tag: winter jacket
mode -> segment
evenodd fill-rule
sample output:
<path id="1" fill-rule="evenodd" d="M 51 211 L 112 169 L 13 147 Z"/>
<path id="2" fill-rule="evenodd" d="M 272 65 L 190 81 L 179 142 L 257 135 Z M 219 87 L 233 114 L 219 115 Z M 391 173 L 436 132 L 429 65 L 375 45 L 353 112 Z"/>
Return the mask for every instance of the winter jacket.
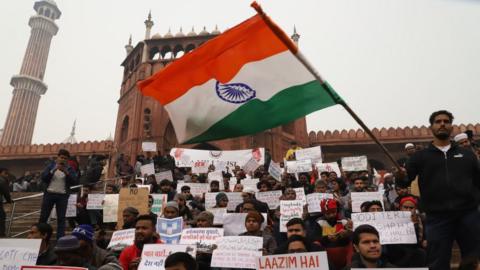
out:
<path id="1" fill-rule="evenodd" d="M 66 194 L 70 194 L 70 188 L 73 186 L 77 185 L 78 183 L 77 175 L 73 168 L 67 164 L 66 167 L 65 184 Z M 52 161 L 44 170 L 41 175 L 41 180 L 45 183 L 47 187 L 49 186 L 51 181 L 54 174 L 54 171 L 53 171 L 56 166 L 56 162 Z"/>
<path id="2" fill-rule="evenodd" d="M 119 259 L 120 263 L 124 270 L 128 270 L 130 262 L 131 262 L 135 259 L 141 257 L 142 250 L 141 250 L 134 244 L 125 248 L 121 253 Z M 155 243 L 158 244 L 162 244 L 162 241 L 156 239 Z"/>
<path id="3" fill-rule="evenodd" d="M 344 270 L 347 270 L 355 268 L 367 268 L 362 262 L 360 254 L 356 253 L 352 256 L 352 261 L 350 266 L 344 268 Z M 377 268 L 394 268 L 397 267 L 389 263 L 386 259 L 387 258 L 382 257 L 377 263 Z"/>
<path id="4" fill-rule="evenodd" d="M 417 175 L 421 194 L 420 203 L 426 213 L 435 213 L 449 211 L 470 210 L 478 207 L 480 199 L 480 167 L 477 158 L 473 152 L 457 145 L 453 143 L 446 154 L 430 143 L 429 147 L 417 152 L 408 160 L 406 169 L 408 176 L 405 180 L 408 185 L 414 180 Z"/>
<path id="5" fill-rule="evenodd" d="M 91 264 L 97 268 L 109 263 L 114 263 L 118 264 L 119 262 L 115 255 L 112 253 L 106 250 L 99 247 L 95 244 L 93 244 L 93 257 L 91 261 Z"/>

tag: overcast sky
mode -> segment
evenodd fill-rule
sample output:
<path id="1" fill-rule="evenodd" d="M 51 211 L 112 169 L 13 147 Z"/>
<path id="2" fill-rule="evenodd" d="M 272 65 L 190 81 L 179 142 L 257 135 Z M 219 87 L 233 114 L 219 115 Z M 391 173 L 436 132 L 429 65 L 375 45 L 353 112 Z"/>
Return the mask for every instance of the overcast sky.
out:
<path id="1" fill-rule="evenodd" d="M 371 0 L 293 1 L 265 0 L 259 2 L 267 13 L 290 35 L 295 24 L 300 35 L 300 48 L 313 65 L 370 127 L 400 127 L 426 124 L 430 112 L 439 109 L 449 109 L 455 114 L 455 123 L 479 123 L 480 51 L 480 1 L 468 0 Z M 120 64 L 125 56 L 124 46 L 132 33 L 134 45 L 144 38 L 146 14 L 151 10 L 154 22 L 152 33 L 165 34 L 170 26 L 174 34 L 182 27 L 188 33 L 193 25 L 198 33 L 204 25 L 211 31 L 217 23 L 221 30 L 231 27 L 255 14 L 247 0 L 197 0 L 174 1 L 143 0 L 129 1 L 107 0 L 56 0 L 63 14 L 57 22 L 60 30 L 53 39 L 44 80 L 48 85 L 48 92 L 41 98 L 33 140 L 35 144 L 59 142 L 68 137 L 73 121 L 77 119 L 77 140 L 101 140 L 114 133 L 122 71 Z M 0 19 L 1 50 L 0 81 L 0 126 L 4 125 L 13 91 L 9 83 L 12 75 L 18 74 L 30 34 L 28 19 L 34 13 L 32 0 L 4 2 Z M 316 130 L 359 128 L 341 107 L 336 106 L 307 116 L 308 130 Z"/>

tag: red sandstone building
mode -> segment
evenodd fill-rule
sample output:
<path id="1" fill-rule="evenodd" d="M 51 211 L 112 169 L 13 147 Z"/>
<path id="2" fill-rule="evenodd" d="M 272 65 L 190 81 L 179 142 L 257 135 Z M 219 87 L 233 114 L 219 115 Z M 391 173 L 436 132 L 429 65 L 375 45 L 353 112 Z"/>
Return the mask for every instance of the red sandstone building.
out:
<path id="1" fill-rule="evenodd" d="M 197 34 L 193 30 L 186 34 L 181 31 L 175 35 L 169 32 L 163 36 L 158 34 L 150 35 L 153 24 L 150 14 L 145 22 L 146 28 L 145 39 L 133 47 L 130 41 L 126 47 L 127 55 L 123 62 L 124 74 L 121 84 L 115 136 L 115 141 L 108 140 L 97 142 L 76 142 L 72 140 L 57 144 L 31 145 L 33 131 L 40 95 L 44 94 L 47 88 L 43 81 L 50 42 L 58 29 L 54 21 L 60 17 L 61 12 L 52 0 L 41 0 L 34 3 L 35 14 L 28 23 L 33 28 L 19 75 L 13 77 L 11 83 L 14 88 L 12 100 L 2 136 L 0 129 L 0 167 L 7 167 L 14 175 L 19 176 L 26 171 L 37 171 L 42 169 L 46 160 L 55 156 L 60 148 L 65 148 L 84 162 L 92 153 L 109 155 L 112 162 L 119 153 L 125 153 L 133 161 L 134 157 L 141 152 L 141 142 L 146 141 L 156 141 L 160 152 L 178 145 L 173 127 L 165 110 L 157 101 L 141 95 L 135 83 L 150 76 L 184 54 L 189 52 L 220 33 L 217 29 L 209 33 L 204 29 Z M 359 155 L 367 155 L 375 168 L 380 169 L 392 165 L 369 137 L 361 130 L 314 132 L 307 133 L 305 117 L 291 123 L 250 136 L 186 146 L 201 149 L 220 149 L 224 150 L 263 147 L 270 149 L 274 161 L 280 161 L 288 148 L 290 142 L 294 140 L 304 147 L 321 145 L 326 161 L 334 161 L 344 156 Z M 373 129 L 373 133 L 380 139 L 397 159 L 404 156 L 404 144 L 408 142 L 424 144 L 431 140 L 429 128 L 423 127 L 389 128 Z M 466 126 L 462 125 L 454 126 L 453 135 L 471 129 L 478 140 L 480 136 L 480 124 Z M 291 38 L 298 43 L 299 36 L 295 31 Z"/>

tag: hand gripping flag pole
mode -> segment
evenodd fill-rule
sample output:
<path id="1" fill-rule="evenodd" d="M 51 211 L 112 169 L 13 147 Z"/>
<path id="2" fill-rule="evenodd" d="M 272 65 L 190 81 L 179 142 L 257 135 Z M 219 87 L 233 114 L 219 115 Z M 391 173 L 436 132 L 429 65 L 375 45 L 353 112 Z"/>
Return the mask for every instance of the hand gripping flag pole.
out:
<path id="1" fill-rule="evenodd" d="M 324 88 L 326 89 L 331 98 L 344 107 L 344 108 L 362 128 L 381 149 L 395 166 L 401 172 L 401 168 L 400 166 L 391 154 L 366 125 L 348 105 L 344 100 L 337 95 L 332 92 L 331 88 L 328 84 L 320 75 L 317 71 L 299 51 L 295 43 L 281 30 L 279 26 L 274 23 L 266 14 L 258 3 L 255 0 L 251 5 L 263 19 L 267 25 L 272 31 L 285 45 L 305 67 L 314 77 L 318 82 L 325 86 Z"/>

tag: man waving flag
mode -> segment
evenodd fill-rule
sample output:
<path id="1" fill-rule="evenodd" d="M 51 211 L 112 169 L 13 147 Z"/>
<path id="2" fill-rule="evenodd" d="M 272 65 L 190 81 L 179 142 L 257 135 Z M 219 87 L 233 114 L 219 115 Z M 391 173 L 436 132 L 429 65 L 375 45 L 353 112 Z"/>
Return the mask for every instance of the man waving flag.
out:
<path id="1" fill-rule="evenodd" d="M 312 112 L 344 102 L 326 82 L 316 79 L 313 70 L 309 70 L 299 59 L 299 52 L 292 40 L 262 12 L 239 24 L 187 54 L 146 80 L 142 81 L 138 85 L 142 93 L 159 101 L 168 112 L 179 142 L 187 144 L 236 137 L 255 133 L 287 123 Z"/>

